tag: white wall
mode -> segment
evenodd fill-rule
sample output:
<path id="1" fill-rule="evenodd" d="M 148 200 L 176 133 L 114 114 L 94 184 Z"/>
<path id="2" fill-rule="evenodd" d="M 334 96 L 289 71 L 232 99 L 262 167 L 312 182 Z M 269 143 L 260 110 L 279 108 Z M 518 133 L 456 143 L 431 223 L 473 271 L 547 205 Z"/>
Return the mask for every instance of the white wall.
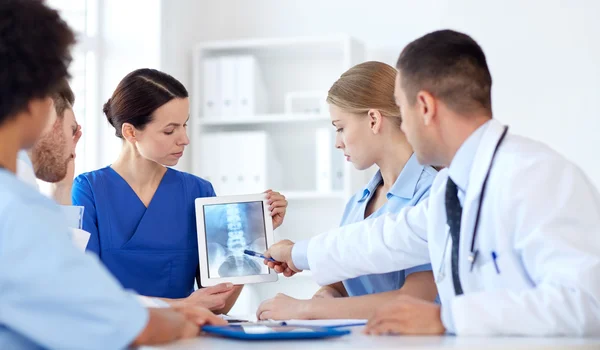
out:
<path id="1" fill-rule="evenodd" d="M 600 146 L 600 116 L 595 108 L 595 100 L 600 98 L 600 39 L 600 22 L 596 19 L 600 11 L 600 1 L 588 0 L 510 0 L 500 1 L 456 0 L 422 1 L 398 0 L 315 0 L 293 1 L 269 0 L 162 0 L 162 14 L 161 68 L 179 79 L 191 90 L 191 48 L 193 44 L 206 40 L 327 34 L 345 32 L 362 40 L 368 47 L 368 58 L 394 64 L 403 46 L 425 33 L 438 29 L 449 28 L 466 32 L 478 41 L 486 53 L 494 81 L 493 106 L 496 117 L 511 126 L 512 131 L 547 143 L 582 167 L 596 184 L 600 186 L 600 164 L 594 157 Z"/>
<path id="2" fill-rule="evenodd" d="M 99 144 L 98 167 L 107 166 L 115 160 L 121 148 L 121 141 L 114 135 L 114 128 L 110 125 L 101 111 L 103 105 L 113 93 L 121 79 L 131 71 L 141 68 L 153 68 L 158 69 L 160 65 L 160 51 L 161 23 L 160 0 L 101 0 L 100 5 L 100 35 L 101 45 L 99 75 L 99 106 L 98 129 Z"/>

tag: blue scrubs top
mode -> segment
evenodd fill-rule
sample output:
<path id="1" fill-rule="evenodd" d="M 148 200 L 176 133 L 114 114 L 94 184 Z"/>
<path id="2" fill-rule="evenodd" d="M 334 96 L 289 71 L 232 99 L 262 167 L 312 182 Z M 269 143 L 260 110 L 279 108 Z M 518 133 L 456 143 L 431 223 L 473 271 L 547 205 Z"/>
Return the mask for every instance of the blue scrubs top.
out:
<path id="1" fill-rule="evenodd" d="M 45 197 L 4 169 L 0 170 L 0 349 L 125 349 L 144 328 L 148 320 L 148 312 L 133 296 L 122 289 L 118 282 L 93 255 L 84 254 L 75 248 L 69 237 L 69 231 L 60 208 L 50 199 Z"/>
<path id="2" fill-rule="evenodd" d="M 73 204 L 85 206 L 83 228 L 92 234 L 86 250 L 94 252 L 125 288 L 132 289 L 141 295 L 170 298 L 185 298 L 193 292 L 198 263 L 197 233 L 194 202 L 196 198 L 216 196 L 214 190 L 209 182 L 193 175 L 168 168 L 147 208 L 126 181 L 110 167 L 79 175 L 75 180 L 72 195 Z"/>
<path id="3" fill-rule="evenodd" d="M 406 206 L 413 206 L 428 197 L 431 185 L 437 173 L 432 167 L 420 165 L 413 153 L 395 182 L 387 194 L 387 202 L 368 218 L 374 218 L 387 213 L 396 213 Z M 375 274 L 357 277 L 343 282 L 349 296 L 358 296 L 396 290 L 402 287 L 407 276 L 412 273 L 431 270 L 431 265 L 427 264 L 400 271 L 382 274 Z M 382 180 L 381 172 L 378 171 L 364 189 L 356 193 L 348 202 L 342 219 L 341 226 L 358 222 L 365 219 L 365 211 L 369 202 Z"/>

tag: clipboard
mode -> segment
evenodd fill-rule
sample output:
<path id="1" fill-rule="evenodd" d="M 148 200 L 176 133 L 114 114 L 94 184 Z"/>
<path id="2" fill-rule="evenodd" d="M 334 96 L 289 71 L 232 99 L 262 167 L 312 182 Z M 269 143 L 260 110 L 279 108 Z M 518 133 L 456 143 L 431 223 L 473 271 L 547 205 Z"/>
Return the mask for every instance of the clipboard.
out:
<path id="1" fill-rule="evenodd" d="M 345 330 L 313 326 L 298 326 L 276 325 L 252 324 L 246 324 L 242 325 L 214 326 L 209 325 L 201 327 L 205 333 L 215 335 L 222 337 L 243 340 L 272 340 L 315 339 L 331 338 L 343 336 L 351 333 L 351 330 Z"/>

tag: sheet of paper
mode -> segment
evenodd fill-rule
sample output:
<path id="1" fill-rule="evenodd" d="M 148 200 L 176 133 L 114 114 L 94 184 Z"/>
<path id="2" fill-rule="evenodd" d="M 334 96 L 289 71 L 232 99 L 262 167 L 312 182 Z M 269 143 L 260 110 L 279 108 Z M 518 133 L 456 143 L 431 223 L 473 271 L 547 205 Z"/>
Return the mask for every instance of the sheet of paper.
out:
<path id="1" fill-rule="evenodd" d="M 70 228 L 70 237 L 72 242 L 78 250 L 84 252 L 86 248 L 91 235 L 90 234 L 89 232 L 76 228 Z"/>
<path id="2" fill-rule="evenodd" d="M 307 326 L 315 326 L 328 327 L 361 326 L 367 323 L 367 319 L 328 319 L 326 320 L 285 320 L 286 324 L 292 326 L 302 325 Z"/>
<path id="3" fill-rule="evenodd" d="M 221 315 L 222 318 L 229 321 L 232 320 L 241 321 L 239 320 L 266 325 L 278 325 L 281 323 L 291 326 L 309 326 L 330 327 L 334 327 L 338 328 L 356 326 L 362 326 L 367 323 L 367 319 L 338 319 L 316 320 L 300 320 L 296 319 L 290 320 L 270 320 L 258 321 L 254 315 L 246 315 L 242 316 L 232 315 Z"/>
<path id="4" fill-rule="evenodd" d="M 60 207 L 63 214 L 67 222 L 67 226 L 71 228 L 75 228 L 82 229 L 82 222 L 84 210 L 85 208 L 82 206 L 75 206 L 71 205 L 69 206 L 65 205 L 61 205 Z"/>

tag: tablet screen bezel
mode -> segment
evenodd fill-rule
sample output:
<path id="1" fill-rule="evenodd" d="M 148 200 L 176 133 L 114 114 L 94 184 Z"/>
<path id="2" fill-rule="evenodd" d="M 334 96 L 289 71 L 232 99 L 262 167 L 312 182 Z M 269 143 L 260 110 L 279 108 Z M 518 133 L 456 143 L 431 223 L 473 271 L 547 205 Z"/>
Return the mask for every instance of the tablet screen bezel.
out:
<path id="1" fill-rule="evenodd" d="M 229 277 L 209 278 L 208 254 L 205 224 L 204 209 L 204 205 L 226 204 L 230 204 L 250 202 L 262 202 L 263 208 L 263 217 L 266 236 L 267 248 L 274 244 L 274 236 L 271 216 L 265 193 L 259 194 L 214 197 L 198 198 L 195 200 L 196 220 L 200 274 L 200 283 L 202 287 L 213 286 L 222 283 L 232 283 L 236 285 L 258 283 L 273 282 L 278 280 L 277 273 L 269 268 L 269 274 L 242 276 Z"/>

